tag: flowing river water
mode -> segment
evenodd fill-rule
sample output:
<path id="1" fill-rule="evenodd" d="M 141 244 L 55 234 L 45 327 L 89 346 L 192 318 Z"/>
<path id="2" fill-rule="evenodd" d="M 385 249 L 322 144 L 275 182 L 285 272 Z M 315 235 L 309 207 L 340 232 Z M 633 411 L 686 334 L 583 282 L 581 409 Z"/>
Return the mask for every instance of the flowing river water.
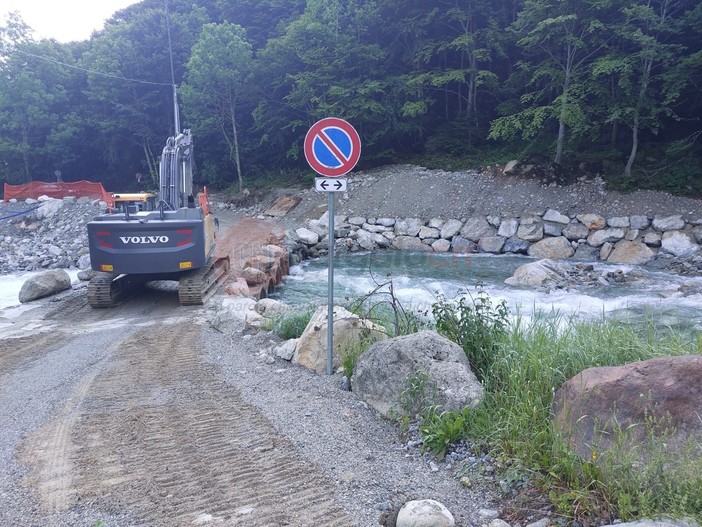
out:
<path id="1" fill-rule="evenodd" d="M 539 311 L 547 316 L 559 315 L 582 318 L 612 317 L 633 322 L 649 317 L 657 326 L 696 331 L 702 330 L 702 278 L 690 278 L 669 273 L 638 268 L 643 275 L 641 279 L 622 284 L 581 286 L 565 290 L 540 291 L 534 288 L 513 287 L 503 283 L 520 265 L 536 260 L 519 256 L 498 256 L 477 254 L 457 256 L 448 254 L 376 251 L 365 253 L 340 253 L 335 256 L 335 304 L 340 305 L 363 296 L 391 280 L 395 294 L 404 307 L 423 312 L 431 312 L 431 306 L 439 295 L 449 300 L 465 294 L 476 295 L 481 287 L 494 302 L 504 300 L 511 314 L 529 318 Z M 327 293 L 328 258 L 308 260 L 292 268 L 290 274 L 271 296 L 290 304 L 312 304 L 325 302 Z M 634 267 L 593 263 L 596 271 L 631 271 Z M 679 289 L 687 290 L 686 297 Z"/>

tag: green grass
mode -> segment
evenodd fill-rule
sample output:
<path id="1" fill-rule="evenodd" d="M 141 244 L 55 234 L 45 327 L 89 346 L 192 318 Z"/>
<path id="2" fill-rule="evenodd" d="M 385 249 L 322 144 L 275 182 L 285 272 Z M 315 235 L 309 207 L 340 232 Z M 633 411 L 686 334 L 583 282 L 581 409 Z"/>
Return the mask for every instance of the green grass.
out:
<path id="1" fill-rule="evenodd" d="M 566 381 L 587 368 L 619 365 L 649 358 L 702 352 L 701 336 L 658 330 L 652 320 L 636 325 L 602 319 L 592 322 L 581 322 L 556 315 L 541 313 L 528 324 L 519 316 L 490 342 L 490 365 L 481 371 L 486 392 L 485 400 L 475 410 L 451 413 L 426 421 L 421 428 L 430 449 L 439 453 L 445 452 L 445 443 L 456 438 L 455 428 L 460 424 L 462 436 L 502 461 L 502 466 L 510 468 L 501 477 L 528 480 L 530 488 L 538 488 L 542 495 L 549 498 L 559 513 L 567 517 L 593 521 L 596 517 L 630 519 L 646 516 L 666 515 L 687 516 L 702 520 L 702 461 L 698 445 L 689 445 L 682 455 L 671 456 L 665 447 L 666 427 L 660 422 L 651 422 L 645 454 L 648 464 L 643 469 L 640 462 L 641 454 L 627 447 L 626 430 L 618 431 L 618 445 L 603 460 L 582 460 L 570 450 L 552 425 L 551 407 L 555 391 Z M 475 326 L 475 312 L 464 319 Z M 472 335 L 469 330 L 454 333 Z"/>
<path id="2" fill-rule="evenodd" d="M 286 340 L 300 337 L 301 336 L 315 311 L 315 306 L 297 306 L 294 310 L 288 311 L 280 314 L 273 318 L 272 323 L 272 331 L 278 336 Z"/>

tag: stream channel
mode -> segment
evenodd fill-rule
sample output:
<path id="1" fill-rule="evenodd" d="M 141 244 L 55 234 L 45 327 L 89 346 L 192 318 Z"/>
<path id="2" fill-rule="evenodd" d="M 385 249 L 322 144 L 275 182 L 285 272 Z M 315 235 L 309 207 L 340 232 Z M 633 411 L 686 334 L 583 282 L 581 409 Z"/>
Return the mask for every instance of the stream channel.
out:
<path id="1" fill-rule="evenodd" d="M 439 295 L 449 300 L 468 294 L 475 297 L 481 286 L 494 303 L 504 300 L 511 316 L 532 317 L 536 313 L 548 316 L 576 317 L 580 319 L 615 318 L 634 323 L 648 317 L 660 328 L 666 327 L 695 332 L 702 330 L 702 278 L 691 278 L 639 267 L 593 263 L 597 272 L 621 270 L 625 272 L 638 268 L 644 278 L 626 283 L 608 285 L 580 286 L 565 290 L 540 291 L 535 288 L 512 287 L 504 283 L 516 268 L 535 259 L 521 256 L 499 256 L 478 254 L 462 255 L 392 251 L 377 251 L 362 253 L 338 253 L 334 258 L 335 284 L 335 305 L 342 305 L 359 298 L 392 279 L 395 294 L 405 309 L 431 313 L 431 306 Z M 271 297 L 293 305 L 326 303 L 329 260 L 325 257 L 306 261 L 292 268 L 289 275 Z M 692 293 L 685 296 L 678 290 L 681 286 Z M 387 294 L 376 298 L 380 300 L 389 298 Z"/>

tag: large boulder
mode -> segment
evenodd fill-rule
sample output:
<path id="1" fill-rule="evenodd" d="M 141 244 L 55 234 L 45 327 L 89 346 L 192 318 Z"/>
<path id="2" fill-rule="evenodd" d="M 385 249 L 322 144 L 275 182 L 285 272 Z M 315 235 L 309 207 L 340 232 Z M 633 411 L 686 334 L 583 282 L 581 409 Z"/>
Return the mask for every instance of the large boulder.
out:
<path id="1" fill-rule="evenodd" d="M 550 259 L 564 259 L 569 258 L 574 254 L 574 250 L 567 238 L 560 236 L 558 237 L 546 238 L 530 246 L 528 250 L 529 255 L 537 258 Z"/>
<path id="2" fill-rule="evenodd" d="M 586 239 L 589 234 L 589 229 L 583 224 L 579 222 L 572 222 L 562 229 L 562 233 L 567 239 L 575 241 L 582 239 Z"/>
<path id="3" fill-rule="evenodd" d="M 482 237 L 493 236 L 497 233 L 497 229 L 490 225 L 484 217 L 477 217 L 473 218 L 468 218 L 460 232 L 462 237 L 474 242 L 478 242 Z"/>
<path id="4" fill-rule="evenodd" d="M 512 276 L 505 280 L 508 285 L 519 286 L 536 286 L 541 287 L 546 286 L 555 285 L 567 279 L 567 272 L 570 266 L 547 259 L 537 261 L 525 264 L 516 269 Z"/>
<path id="5" fill-rule="evenodd" d="M 441 238 L 449 240 L 459 233 L 463 225 L 461 221 L 454 219 L 449 219 L 442 227 L 440 232 Z"/>
<path id="6" fill-rule="evenodd" d="M 46 271 L 31 277 L 24 282 L 19 293 L 19 302 L 25 303 L 55 294 L 71 288 L 71 278 L 65 270 L 61 269 Z"/>
<path id="7" fill-rule="evenodd" d="M 613 249 L 606 260 L 611 263 L 641 265 L 645 264 L 652 260 L 655 256 L 655 252 L 649 248 L 646 244 L 636 241 L 621 240 L 615 244 Z"/>
<path id="8" fill-rule="evenodd" d="M 319 234 L 311 230 L 304 228 L 299 228 L 295 231 L 300 241 L 305 244 L 311 246 L 316 244 L 319 242 L 320 236 Z"/>
<path id="9" fill-rule="evenodd" d="M 480 252 L 498 254 L 501 252 L 505 242 L 505 238 L 500 236 L 487 236 L 480 239 L 478 243 L 478 248 Z"/>
<path id="10" fill-rule="evenodd" d="M 603 229 L 606 225 L 606 219 L 602 216 L 595 214 L 580 214 L 575 217 L 590 230 L 594 230 Z"/>
<path id="11" fill-rule="evenodd" d="M 651 419 L 657 420 L 667 428 L 668 423 L 673 429 L 672 435 L 665 439 L 669 449 L 680 448 L 690 436 L 699 441 L 702 437 L 702 421 L 699 416 L 702 405 L 702 391 L 699 386 L 702 375 L 702 356 L 698 355 L 657 358 L 616 367 L 603 367 L 587 369 L 566 382 L 555 394 L 553 411 L 556 424 L 570 445 L 583 459 L 591 460 L 593 452 L 605 452 L 611 449 L 617 439 L 614 429 L 626 430 L 630 435 L 630 447 L 642 443 Z"/>
<path id="12" fill-rule="evenodd" d="M 615 242 L 624 238 L 626 233 L 623 229 L 617 228 L 608 228 L 606 229 L 598 230 L 590 234 L 587 239 L 588 244 L 594 247 L 599 247 L 608 242 Z"/>
<path id="13" fill-rule="evenodd" d="M 442 503 L 430 499 L 409 501 L 402 506 L 399 512 L 395 523 L 396 527 L 455 527 L 455 519 L 449 510 Z"/>
<path id="14" fill-rule="evenodd" d="M 333 367 L 337 368 L 340 363 L 340 358 L 346 350 L 352 347 L 361 345 L 365 342 L 373 342 L 388 338 L 384 328 L 358 316 L 341 307 L 334 307 L 333 314 L 333 330 L 334 334 Z M 325 371 L 327 366 L 327 319 L 328 309 L 326 305 L 317 308 L 298 341 L 292 361 L 321 373 Z"/>
<path id="15" fill-rule="evenodd" d="M 47 198 L 49 199 L 43 200 L 42 204 L 40 208 L 36 210 L 35 214 L 38 219 L 44 219 L 53 216 L 63 207 L 65 203 L 63 200 Z"/>
<path id="16" fill-rule="evenodd" d="M 408 380 L 417 375 L 426 375 L 430 387 L 425 395 L 433 399 L 430 404 L 438 406 L 444 410 L 459 410 L 465 407 L 474 407 L 482 400 L 484 393 L 482 386 L 471 370 L 467 356 L 461 347 L 433 331 L 424 331 L 374 343 L 357 361 L 352 379 L 353 390 L 365 401 L 386 417 L 391 415 L 393 409 L 397 410 L 397 405 L 403 392 L 407 387 Z"/>
<path id="17" fill-rule="evenodd" d="M 662 234 L 661 250 L 679 257 L 685 257 L 693 255 L 699 251 L 700 247 L 696 242 L 691 234 L 683 231 L 667 231 Z"/>
<path id="18" fill-rule="evenodd" d="M 396 237 L 392 244 L 393 247 L 399 250 L 414 251 L 432 251 L 432 247 L 424 243 L 419 238 L 411 236 L 403 236 L 401 235 Z"/>
<path id="19" fill-rule="evenodd" d="M 519 220 L 516 218 L 506 218 L 501 221 L 498 231 L 498 235 L 506 238 L 510 238 L 515 236 L 517 232 L 519 225 Z"/>
<path id="20" fill-rule="evenodd" d="M 394 231 L 397 236 L 405 236 L 414 237 L 418 235 L 420 230 L 424 226 L 424 222 L 420 219 L 416 218 L 408 218 L 403 220 L 397 221 L 394 226 Z"/>
<path id="21" fill-rule="evenodd" d="M 661 216 L 655 216 L 652 223 L 653 227 L 658 231 L 665 232 L 673 230 L 679 230 L 685 228 L 685 222 L 681 215 L 674 215 L 672 216 L 663 217 Z"/>

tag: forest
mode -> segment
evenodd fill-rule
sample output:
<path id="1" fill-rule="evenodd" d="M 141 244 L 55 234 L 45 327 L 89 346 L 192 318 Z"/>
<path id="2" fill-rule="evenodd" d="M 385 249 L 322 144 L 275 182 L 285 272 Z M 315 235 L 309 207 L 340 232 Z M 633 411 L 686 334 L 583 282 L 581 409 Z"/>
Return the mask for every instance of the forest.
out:
<path id="1" fill-rule="evenodd" d="M 699 0 L 197 0 L 144 0 L 116 13 L 89 40 L 66 43 L 36 38 L 16 12 L 0 25 L 0 182 L 101 180 L 109 191 L 134 188 L 136 172 L 155 178 L 161 149 L 174 130 L 173 86 L 177 86 L 182 127 L 192 129 L 196 151 L 197 184 L 237 190 L 266 181 L 298 181 L 311 173 L 301 149 L 306 131 L 320 118 L 332 116 L 346 119 L 359 131 L 364 147 L 359 169 L 406 161 L 441 168 L 483 166 L 512 159 L 530 160 L 572 175 L 586 169 L 602 175 L 615 189 L 654 188 L 697 197 L 702 195 L 702 7 Z"/>

